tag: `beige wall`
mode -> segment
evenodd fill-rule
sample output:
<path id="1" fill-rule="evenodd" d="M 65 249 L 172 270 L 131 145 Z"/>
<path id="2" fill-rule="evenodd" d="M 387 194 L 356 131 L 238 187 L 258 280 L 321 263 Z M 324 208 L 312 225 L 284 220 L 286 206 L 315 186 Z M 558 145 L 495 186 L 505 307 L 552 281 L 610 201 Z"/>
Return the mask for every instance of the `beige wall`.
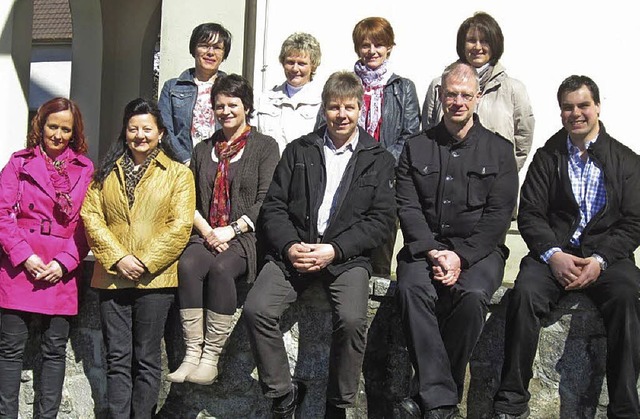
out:
<path id="1" fill-rule="evenodd" d="M 32 15 L 32 0 L 1 0 L 0 5 L 0 80 L 2 84 L 2 95 L 0 99 L 0 124 L 3 128 L 0 143 L 0 167 L 4 166 L 13 152 L 24 147 L 28 123 L 28 95 L 30 67 Z"/>

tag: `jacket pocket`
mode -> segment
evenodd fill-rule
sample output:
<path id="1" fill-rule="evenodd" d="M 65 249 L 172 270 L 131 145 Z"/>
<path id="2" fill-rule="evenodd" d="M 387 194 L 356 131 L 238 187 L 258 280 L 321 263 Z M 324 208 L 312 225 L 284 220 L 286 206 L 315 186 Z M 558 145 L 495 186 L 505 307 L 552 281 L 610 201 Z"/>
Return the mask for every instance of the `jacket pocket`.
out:
<path id="1" fill-rule="evenodd" d="M 413 179 L 419 194 L 423 197 L 432 197 L 436 195 L 440 176 L 440 167 L 439 162 L 421 162 L 417 161 L 412 163 Z"/>
<path id="2" fill-rule="evenodd" d="M 196 92 L 178 91 L 171 91 L 171 101 L 174 108 L 183 108 L 190 105 L 191 103 L 195 103 L 195 98 Z"/>
<path id="3" fill-rule="evenodd" d="M 468 183 L 467 202 L 469 207 L 477 207 L 485 204 L 492 185 L 498 172 L 498 167 L 494 165 L 488 165 L 476 164 L 469 169 L 467 173 L 468 179 Z"/>

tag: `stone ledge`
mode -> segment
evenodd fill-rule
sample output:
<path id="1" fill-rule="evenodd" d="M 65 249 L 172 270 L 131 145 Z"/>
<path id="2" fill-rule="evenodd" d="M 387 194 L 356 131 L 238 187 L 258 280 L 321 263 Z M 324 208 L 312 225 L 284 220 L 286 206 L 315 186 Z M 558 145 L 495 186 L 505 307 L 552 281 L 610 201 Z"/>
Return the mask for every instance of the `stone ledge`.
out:
<path id="1" fill-rule="evenodd" d="M 587 297 L 579 294 L 572 294 L 563 300 L 541 333 L 540 349 L 534 367 L 531 408 L 535 418 L 604 417 L 607 400 L 604 376 L 605 342 L 604 331 L 599 314 Z M 411 369 L 395 301 L 395 281 L 382 278 L 371 278 L 370 288 L 368 341 L 356 407 L 349 412 L 349 418 L 380 418 L 401 417 L 394 404 L 409 392 Z M 245 328 L 238 323 L 231 336 L 228 349 L 222 359 L 220 379 L 210 386 L 162 383 L 159 418 L 269 418 L 269 401 L 262 396 Z M 70 343 L 67 349 L 67 371 L 59 419 L 105 417 L 106 391 L 104 356 L 96 292 L 88 288 L 88 281 L 83 283 L 80 314 L 73 322 Z M 310 288 L 283 316 L 282 323 L 292 374 L 309 385 L 309 393 L 302 406 L 302 417 L 323 417 L 331 322 L 330 307 L 320 285 Z M 507 287 L 501 287 L 492 300 L 491 313 L 470 365 L 471 376 L 468 386 L 468 396 L 463 407 L 469 418 L 490 418 L 491 399 L 499 380 L 504 339 L 504 310 L 509 295 Z M 21 392 L 21 418 L 33 417 L 34 390 L 32 376 L 38 373 L 39 359 L 37 339 L 30 339 L 25 356 L 25 368 Z M 167 325 L 165 372 L 176 367 L 183 353 L 178 316 L 173 312 Z M 249 286 L 240 286 L 238 300 L 243 301 Z M 85 278 L 89 278 L 92 266 L 88 262 L 85 267 Z M 241 322 L 241 310 L 237 309 L 236 319 Z"/>

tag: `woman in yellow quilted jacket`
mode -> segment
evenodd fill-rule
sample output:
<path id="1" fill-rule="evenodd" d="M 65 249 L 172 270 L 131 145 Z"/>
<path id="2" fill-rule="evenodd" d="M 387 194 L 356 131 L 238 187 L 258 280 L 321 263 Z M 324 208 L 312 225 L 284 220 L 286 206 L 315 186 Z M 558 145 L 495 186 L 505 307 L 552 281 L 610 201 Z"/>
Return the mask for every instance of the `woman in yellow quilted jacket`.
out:
<path id="1" fill-rule="evenodd" d="M 91 285 L 99 290 L 101 320 L 107 355 L 107 389 L 109 417 L 120 418 L 151 418 L 155 413 L 161 378 L 161 341 L 168 312 L 173 301 L 176 287 L 178 258 L 189 240 L 195 209 L 195 190 L 193 176 L 189 168 L 175 160 L 173 153 L 162 140 L 167 132 L 155 103 L 136 98 L 125 107 L 121 133 L 96 172 L 81 211 L 89 244 L 96 259 Z"/>

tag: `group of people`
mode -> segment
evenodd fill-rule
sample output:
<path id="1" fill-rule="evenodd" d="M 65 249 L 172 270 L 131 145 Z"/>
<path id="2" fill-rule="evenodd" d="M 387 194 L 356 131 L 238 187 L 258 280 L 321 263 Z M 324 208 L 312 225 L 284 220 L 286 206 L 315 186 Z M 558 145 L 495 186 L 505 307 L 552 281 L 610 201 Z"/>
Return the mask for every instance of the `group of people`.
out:
<path id="1" fill-rule="evenodd" d="M 232 330 L 237 301 L 236 283 L 241 277 L 253 284 L 244 304 L 244 318 L 264 394 L 272 400 L 273 418 L 293 418 L 306 393 L 305 383 L 292 378 L 279 321 L 284 311 L 313 282 L 322 283 L 332 307 L 332 330 L 325 418 L 344 418 L 355 401 L 366 342 L 366 320 L 370 275 L 388 276 L 399 221 L 405 244 L 398 255 L 397 300 L 415 376 L 416 391 L 398 404 L 410 416 L 434 419 L 457 418 L 466 368 L 483 327 L 491 296 L 501 284 L 508 252 L 504 243 L 518 197 L 518 174 L 531 148 L 534 120 L 524 85 L 507 76 L 500 62 L 504 41 L 499 24 L 487 13 L 477 13 L 463 22 L 457 34 L 457 60 L 431 83 L 421 111 L 414 83 L 394 73 L 389 58 L 396 41 L 389 21 L 376 16 L 359 21 L 352 32 L 357 59 L 353 72 L 335 72 L 322 87 L 312 80 L 321 60 L 320 44 L 311 34 L 295 33 L 284 41 L 279 58 L 286 80 L 257 99 L 247 79 L 218 70 L 231 50 L 231 35 L 222 25 L 207 22 L 194 28 L 188 47 L 196 65 L 164 84 L 158 103 L 136 98 L 125 106 L 120 134 L 96 169 L 89 159 L 80 110 L 70 99 L 56 98 L 42 105 L 33 119 L 25 149 L 15 153 L 0 174 L 0 417 L 17 417 L 21 370 L 28 327 L 35 314 L 42 318 L 40 395 L 36 409 L 40 418 L 56 418 L 61 399 L 70 318 L 77 314 L 80 265 L 90 248 L 96 259 L 91 286 L 97 290 L 106 351 L 108 411 L 112 418 L 146 418 L 154 416 L 161 380 L 161 342 L 169 309 L 177 299 L 186 351 L 180 366 L 166 377 L 173 383 L 211 384 L 218 375 L 218 362 Z M 570 76 L 558 87 L 558 98 L 563 128 L 536 152 L 522 189 L 517 221 L 529 250 L 509 297 L 503 375 L 494 403 L 496 419 L 528 417 L 529 387 L 541 320 L 567 292 L 583 290 L 599 306 L 607 329 L 607 373 L 610 418 L 637 418 L 640 413 L 636 383 L 640 369 L 640 306 L 638 300 L 640 274 L 632 255 L 640 240 L 640 207 L 636 197 L 640 179 L 639 157 L 607 134 L 599 119 L 600 99 L 597 85 L 586 76 Z"/>

